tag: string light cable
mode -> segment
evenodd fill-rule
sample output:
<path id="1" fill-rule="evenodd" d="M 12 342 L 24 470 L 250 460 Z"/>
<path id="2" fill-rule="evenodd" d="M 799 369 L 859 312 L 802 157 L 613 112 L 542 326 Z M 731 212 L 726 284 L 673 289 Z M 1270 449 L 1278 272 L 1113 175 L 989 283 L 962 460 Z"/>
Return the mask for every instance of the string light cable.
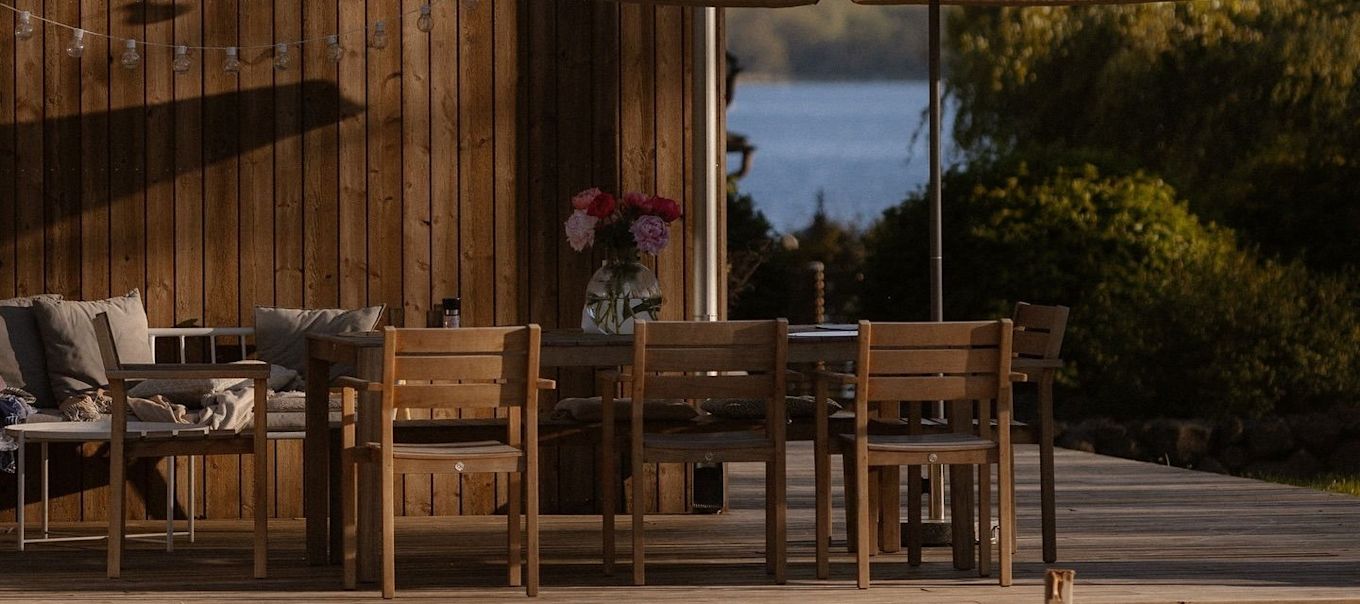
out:
<path id="1" fill-rule="evenodd" d="M 225 52 L 225 70 L 231 72 L 240 68 L 239 53 L 245 51 L 272 50 L 287 57 L 287 48 L 324 43 L 330 59 L 335 60 L 344 53 L 339 41 L 357 36 L 362 38 L 365 45 L 380 49 L 385 48 L 387 39 L 385 21 L 376 19 L 372 25 L 289 42 L 276 42 L 230 46 L 190 45 L 149 41 L 92 31 L 45 17 L 17 7 L 7 1 L 0 1 L 0 7 L 16 15 L 14 35 L 17 39 L 27 40 L 33 37 L 34 21 L 71 32 L 72 40 L 66 51 L 73 57 L 79 57 L 83 52 L 87 38 L 102 38 L 110 41 L 110 48 L 121 42 L 124 49 L 123 64 L 132 70 L 140 59 L 136 51 L 137 46 L 168 49 L 175 52 L 176 71 L 180 71 L 190 51 Z M 418 8 L 397 15 L 399 22 L 405 22 L 407 17 L 417 16 L 416 28 L 427 34 L 432 26 L 432 1 L 420 4 Z M 290 58 L 284 58 L 281 68 L 276 56 L 275 69 L 287 68 Z"/>

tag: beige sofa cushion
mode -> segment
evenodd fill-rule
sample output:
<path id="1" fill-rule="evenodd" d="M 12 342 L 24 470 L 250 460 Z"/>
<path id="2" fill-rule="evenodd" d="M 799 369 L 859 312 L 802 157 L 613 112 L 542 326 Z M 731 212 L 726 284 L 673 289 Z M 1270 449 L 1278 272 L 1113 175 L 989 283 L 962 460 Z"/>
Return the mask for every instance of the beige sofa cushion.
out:
<path id="1" fill-rule="evenodd" d="M 58 402 L 78 392 L 108 385 L 93 323 L 94 316 L 107 312 L 122 362 L 133 364 L 154 362 L 148 339 L 147 317 L 138 291 L 134 290 L 125 296 L 96 301 L 79 301 L 36 299 L 33 306 L 46 355 L 47 373 L 54 398 Z"/>
<path id="2" fill-rule="evenodd" d="M 32 307 L 35 300 L 40 299 L 61 300 L 61 295 L 45 294 L 44 295 L 0 300 L 0 377 L 7 386 L 24 390 L 36 397 L 35 406 L 42 408 L 55 407 L 58 401 L 54 400 L 47 373 L 46 355 L 43 346 L 36 315 Z"/>
<path id="3" fill-rule="evenodd" d="M 385 307 L 381 305 L 353 310 L 335 309 L 297 309 L 273 307 L 255 307 L 254 314 L 258 359 L 286 367 L 304 375 L 306 371 L 306 334 L 333 335 L 348 332 L 371 330 L 375 328 Z M 332 367 L 331 380 L 351 371 L 346 367 Z"/>

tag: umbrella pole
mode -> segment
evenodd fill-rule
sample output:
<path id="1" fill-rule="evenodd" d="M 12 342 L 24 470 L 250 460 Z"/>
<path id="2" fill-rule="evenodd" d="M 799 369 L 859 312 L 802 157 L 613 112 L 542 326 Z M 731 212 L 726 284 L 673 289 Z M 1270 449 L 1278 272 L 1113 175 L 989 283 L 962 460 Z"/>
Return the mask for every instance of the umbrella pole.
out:
<path id="1" fill-rule="evenodd" d="M 941 11 L 940 0 L 931 0 L 929 8 L 929 120 L 930 156 L 929 160 L 930 248 L 930 306 L 931 320 L 937 322 L 943 321 L 942 189 L 942 156 L 941 32 L 940 21 Z M 930 483 L 929 516 L 930 520 L 942 520 L 944 516 L 944 467 L 932 464 L 929 468 Z M 938 418 L 944 418 L 944 402 L 935 402 L 934 415 Z"/>

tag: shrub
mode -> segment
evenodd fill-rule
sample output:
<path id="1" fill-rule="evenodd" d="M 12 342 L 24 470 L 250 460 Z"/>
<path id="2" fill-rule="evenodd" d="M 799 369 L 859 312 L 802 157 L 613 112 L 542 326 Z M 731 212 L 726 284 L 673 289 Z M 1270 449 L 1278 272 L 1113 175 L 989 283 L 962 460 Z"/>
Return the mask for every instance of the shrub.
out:
<path id="1" fill-rule="evenodd" d="M 1061 410 L 1069 415 L 1205 417 L 1258 416 L 1274 411 L 1298 412 L 1360 401 L 1360 301 L 1344 277 L 1314 275 L 1299 264 L 1264 260 L 1238 246 L 1232 231 L 1199 221 L 1165 182 L 1150 176 L 1103 177 L 1093 166 L 1032 174 L 1023 166 L 975 166 L 971 171 L 950 173 L 945 182 L 946 319 L 1007 316 L 1016 300 L 1072 306 L 1064 357 L 1070 362 L 1062 377 Z M 864 300 L 867 314 L 872 318 L 920 320 L 927 316 L 926 206 L 918 197 L 888 211 L 869 236 Z"/>

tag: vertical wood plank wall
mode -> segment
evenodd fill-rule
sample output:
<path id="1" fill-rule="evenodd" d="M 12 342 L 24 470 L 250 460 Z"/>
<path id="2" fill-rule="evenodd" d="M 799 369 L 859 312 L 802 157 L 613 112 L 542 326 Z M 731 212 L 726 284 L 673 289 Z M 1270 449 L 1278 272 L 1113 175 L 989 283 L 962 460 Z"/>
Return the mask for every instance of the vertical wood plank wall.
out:
<path id="1" fill-rule="evenodd" d="M 462 296 L 466 326 L 536 322 L 546 327 L 577 326 L 584 287 L 600 256 L 572 252 L 561 235 L 571 193 L 588 187 L 653 192 L 681 200 L 691 214 L 691 10 L 578 0 L 433 0 L 434 30 L 427 34 L 414 27 L 418 0 L 183 0 L 159 4 L 142 0 L 12 1 L 21 9 L 98 32 L 167 44 L 252 46 L 326 35 L 386 22 L 389 46 L 379 51 L 354 36 L 343 38 L 344 56 L 338 64 L 326 58 L 324 43 L 294 49 L 288 70 L 274 69 L 274 50 L 242 49 L 240 74 L 224 73 L 221 52 L 195 53 L 189 73 L 173 73 L 170 49 L 141 48 L 142 65 L 129 71 L 116 61 L 123 45 L 91 36 L 83 59 L 66 56 L 67 31 L 40 27 L 31 41 L 14 39 L 15 14 L 0 9 L 0 287 L 0 298 L 49 292 L 75 299 L 96 299 L 142 289 L 151 325 L 250 325 L 254 305 L 326 307 L 386 303 L 414 325 L 444 297 Z M 92 446 L 53 448 L 53 520 L 104 520 L 108 461 Z M 489 477 L 410 476 L 402 484 L 406 515 L 488 513 L 504 504 L 506 486 Z M 559 513 L 591 512 L 598 504 L 594 448 L 585 440 L 544 448 L 544 511 Z M 210 518 L 247 517 L 251 463 L 215 456 L 196 465 L 197 515 Z M 684 220 L 672 231 L 672 245 L 653 263 L 667 295 L 664 318 L 688 318 L 693 227 Z M 272 514 L 300 516 L 301 441 L 277 441 L 271 448 Z M 669 466 L 644 474 L 649 508 L 684 512 L 689 488 L 683 467 Z M 166 463 L 138 466 L 130 509 L 135 518 L 163 516 Z M 583 395 L 593 388 L 589 371 L 562 371 L 562 395 Z M 14 479 L 1 477 L 0 521 L 13 521 Z M 188 468 L 179 464 L 180 499 L 188 495 Z M 29 506 L 36 506 L 37 466 L 30 473 Z"/>

